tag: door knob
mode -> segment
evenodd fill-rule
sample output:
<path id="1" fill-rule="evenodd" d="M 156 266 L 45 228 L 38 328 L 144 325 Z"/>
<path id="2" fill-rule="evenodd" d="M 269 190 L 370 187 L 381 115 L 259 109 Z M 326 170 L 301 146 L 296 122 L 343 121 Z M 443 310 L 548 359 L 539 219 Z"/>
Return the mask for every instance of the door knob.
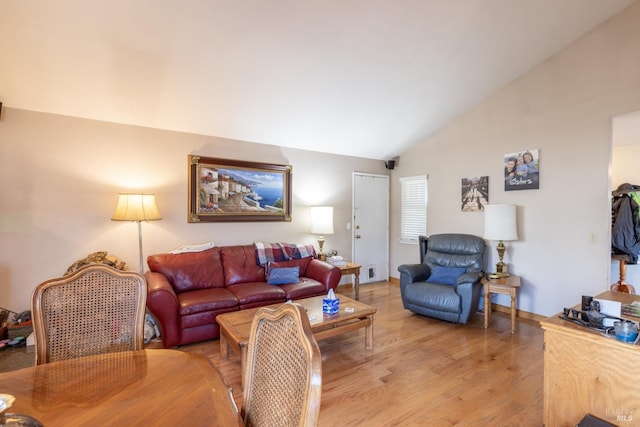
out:
<path id="1" fill-rule="evenodd" d="M 356 235 L 355 238 L 358 239 L 362 237 L 360 235 Z"/>

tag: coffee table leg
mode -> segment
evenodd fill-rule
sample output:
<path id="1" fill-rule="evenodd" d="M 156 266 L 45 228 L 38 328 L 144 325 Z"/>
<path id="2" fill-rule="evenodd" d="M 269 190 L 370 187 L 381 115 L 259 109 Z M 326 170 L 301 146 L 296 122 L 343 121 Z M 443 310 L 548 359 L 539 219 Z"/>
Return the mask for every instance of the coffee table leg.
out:
<path id="1" fill-rule="evenodd" d="M 220 337 L 220 348 L 221 356 L 223 360 L 228 360 L 229 356 L 229 347 L 228 342 L 225 337 L 221 334 Z"/>
<path id="2" fill-rule="evenodd" d="M 369 325 L 365 327 L 365 347 L 368 351 L 369 350 L 373 349 L 373 316 L 368 316 L 369 321 L 370 319 L 370 323 Z"/>
<path id="3" fill-rule="evenodd" d="M 359 268 L 354 275 L 355 297 L 355 299 L 359 301 L 359 275 L 360 273 Z"/>
<path id="4" fill-rule="evenodd" d="M 240 347 L 241 359 L 241 374 L 243 379 L 244 379 L 245 367 L 246 366 L 247 352 L 248 345 L 243 345 Z M 244 383 L 243 385 L 243 390 L 244 388 Z"/>

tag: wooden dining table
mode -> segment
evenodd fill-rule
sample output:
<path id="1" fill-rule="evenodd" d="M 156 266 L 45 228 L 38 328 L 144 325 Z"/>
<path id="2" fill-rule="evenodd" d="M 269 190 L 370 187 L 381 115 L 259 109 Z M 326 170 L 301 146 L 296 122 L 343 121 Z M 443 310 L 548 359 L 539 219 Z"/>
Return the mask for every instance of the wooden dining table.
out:
<path id="1" fill-rule="evenodd" d="M 0 393 L 12 394 L 17 399 L 7 413 L 28 415 L 48 427 L 63 426 L 171 426 L 238 426 L 242 424 L 229 388 L 219 372 L 204 356 L 174 350 L 157 349 L 104 354 L 49 363 L 0 374 Z"/>

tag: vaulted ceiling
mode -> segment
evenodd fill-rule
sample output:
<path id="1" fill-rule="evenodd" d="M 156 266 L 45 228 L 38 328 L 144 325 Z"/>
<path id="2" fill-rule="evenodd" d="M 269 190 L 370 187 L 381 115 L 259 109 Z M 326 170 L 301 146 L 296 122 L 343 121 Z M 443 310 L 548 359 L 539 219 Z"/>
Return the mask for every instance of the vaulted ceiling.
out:
<path id="1" fill-rule="evenodd" d="M 377 159 L 389 159 L 429 136 L 449 121 L 627 7 L 636 0 L 111 0 L 71 0 L 45 1 L 3 0 L 0 9 L 0 101 L 10 107 L 186 132 Z"/>

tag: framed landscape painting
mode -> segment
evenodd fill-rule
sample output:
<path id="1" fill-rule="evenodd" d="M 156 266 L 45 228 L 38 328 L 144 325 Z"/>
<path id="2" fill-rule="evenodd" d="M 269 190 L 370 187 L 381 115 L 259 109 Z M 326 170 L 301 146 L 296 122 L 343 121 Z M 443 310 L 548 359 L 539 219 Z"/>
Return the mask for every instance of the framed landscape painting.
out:
<path id="1" fill-rule="evenodd" d="M 524 151 L 506 154 L 504 157 L 504 167 L 505 191 L 539 189 L 539 149 L 529 149 Z"/>
<path id="2" fill-rule="evenodd" d="M 188 161 L 189 207 L 188 222 L 214 222 L 263 221 L 291 221 L 291 166 L 287 165 L 261 163 L 188 155 Z"/>

